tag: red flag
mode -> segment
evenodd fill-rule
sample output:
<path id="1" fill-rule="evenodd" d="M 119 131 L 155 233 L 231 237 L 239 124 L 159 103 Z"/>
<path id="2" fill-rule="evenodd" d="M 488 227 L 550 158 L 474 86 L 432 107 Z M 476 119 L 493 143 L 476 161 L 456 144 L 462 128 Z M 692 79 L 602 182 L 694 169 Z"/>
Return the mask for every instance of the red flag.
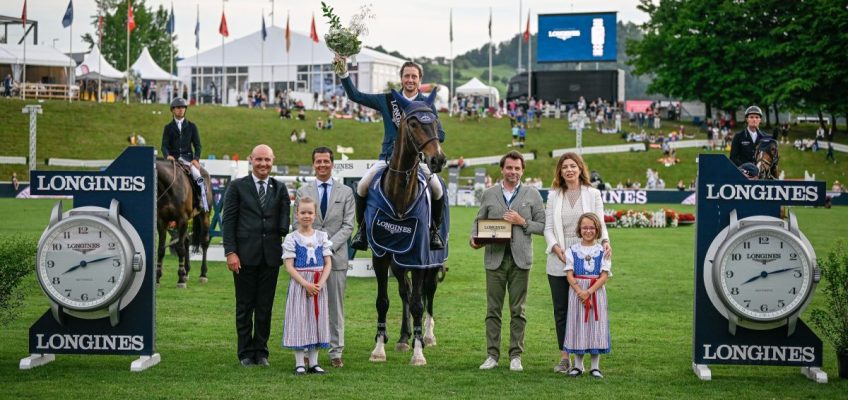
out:
<path id="1" fill-rule="evenodd" d="M 290 49 L 291 39 L 291 35 L 289 21 L 289 17 L 287 14 L 286 28 L 285 32 L 286 48 L 286 52 L 288 53 Z"/>
<path id="2" fill-rule="evenodd" d="M 133 8 L 130 1 L 129 3 L 128 1 L 128 17 L 127 28 L 129 32 L 131 32 L 135 29 L 136 25 L 134 18 Z"/>
<path id="3" fill-rule="evenodd" d="M 22 25 L 25 29 L 27 21 L 27 0 L 24 0 L 22 15 L 21 17 L 22 21 Z"/>
<path id="4" fill-rule="evenodd" d="M 311 40 L 316 43 L 319 43 L 319 39 L 316 28 L 314 15 L 313 14 L 312 18 L 310 36 Z"/>
<path id="5" fill-rule="evenodd" d="M 104 20 L 102 15 L 99 15 L 98 18 L 98 26 L 99 42 L 97 43 L 102 43 L 103 29 L 103 24 Z"/>
<path id="6" fill-rule="evenodd" d="M 530 39 L 530 15 L 528 14 L 526 26 L 526 29 L 523 35 L 523 41 L 526 43 L 528 43 Z"/>
<path id="7" fill-rule="evenodd" d="M 222 18 L 219 27 L 219 33 L 223 36 L 227 38 L 229 34 L 225 15 L 222 11 Z"/>

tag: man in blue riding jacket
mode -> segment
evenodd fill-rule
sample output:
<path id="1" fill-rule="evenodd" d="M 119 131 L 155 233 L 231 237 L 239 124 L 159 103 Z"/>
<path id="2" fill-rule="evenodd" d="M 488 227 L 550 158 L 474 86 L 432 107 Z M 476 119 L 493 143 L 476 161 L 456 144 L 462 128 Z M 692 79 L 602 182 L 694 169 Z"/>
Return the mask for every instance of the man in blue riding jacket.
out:
<path id="1" fill-rule="evenodd" d="M 384 134 L 381 153 L 379 157 L 379 162 L 374 164 L 360 180 L 355 193 L 356 207 L 356 217 L 359 225 L 356 235 L 353 237 L 351 247 L 358 250 L 366 250 L 368 245 L 367 239 L 364 233 L 364 218 L 368 188 L 375 175 L 387 167 L 387 160 L 391 156 L 400 121 L 402 117 L 402 106 L 395 101 L 390 94 L 369 94 L 358 91 L 345 67 L 344 71 L 340 76 L 342 84 L 346 94 L 350 100 L 362 105 L 379 111 L 382 115 L 384 127 Z M 443 249 L 445 244 L 438 231 L 443 219 L 443 197 L 442 186 L 435 174 L 431 174 L 427 166 L 422 163 L 421 168 L 427 177 L 432 195 L 431 202 L 430 246 L 432 250 Z M 421 66 L 413 62 L 409 61 L 402 64 L 400 76 L 403 88 L 402 94 L 408 101 L 424 101 L 425 97 L 420 93 L 419 89 L 423 73 Z M 445 133 L 441 125 L 437 120 L 437 129 L 440 142 L 444 142 Z M 336 56 L 335 62 L 347 65 L 346 57 Z M 433 105 L 433 113 L 438 113 Z"/>
<path id="2" fill-rule="evenodd" d="M 730 155 L 730 160 L 737 166 L 747 163 L 752 163 L 756 164 L 755 152 L 758 144 L 763 141 L 772 139 L 767 135 L 763 131 L 759 129 L 763 114 L 760 108 L 756 106 L 750 106 L 745 110 L 746 128 L 734 135 L 731 146 Z"/>
<path id="3" fill-rule="evenodd" d="M 200 191 L 201 197 L 201 207 L 205 212 L 209 211 L 205 184 L 201 174 L 199 160 L 201 153 L 201 146 L 199 133 L 195 124 L 185 118 L 187 103 L 184 98 L 176 97 L 171 103 L 170 108 L 173 115 L 172 121 L 164 127 L 162 142 L 162 155 L 167 160 L 180 162 L 190 168 L 192 177 Z"/>

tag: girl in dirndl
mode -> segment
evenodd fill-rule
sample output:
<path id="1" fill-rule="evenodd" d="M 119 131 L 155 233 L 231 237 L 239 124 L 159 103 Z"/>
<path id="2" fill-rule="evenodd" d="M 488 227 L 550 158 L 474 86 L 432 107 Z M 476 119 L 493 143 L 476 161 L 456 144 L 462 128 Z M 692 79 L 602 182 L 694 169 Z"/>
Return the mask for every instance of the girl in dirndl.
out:
<path id="1" fill-rule="evenodd" d="M 329 348 L 329 328 L 327 295 L 325 284 L 331 271 L 332 244 L 326 232 L 313 229 L 312 225 L 316 214 L 315 200 L 304 196 L 299 202 L 296 212 L 298 230 L 288 235 L 283 244 L 283 257 L 286 269 L 291 278 L 288 288 L 284 324 L 282 346 L 294 350 L 296 365 L 294 373 L 299 376 L 307 373 L 322 374 L 326 371 L 318 365 L 318 348 Z M 308 351 L 309 369 L 304 366 L 304 356 Z"/>
<path id="2" fill-rule="evenodd" d="M 570 287 L 564 349 L 575 356 L 574 364 L 568 374 L 574 378 L 583 375 L 583 356 L 587 354 L 591 355 L 591 368 L 588 374 L 595 378 L 603 378 L 599 365 L 600 354 L 610 353 L 611 348 L 606 291 L 604 286 L 610 275 L 611 261 L 604 258 L 603 246 L 596 241 L 601 237 L 601 222 L 594 213 L 586 213 L 580 216 L 576 229 L 581 242 L 572 245 L 566 253 L 566 265 L 565 269 Z"/>

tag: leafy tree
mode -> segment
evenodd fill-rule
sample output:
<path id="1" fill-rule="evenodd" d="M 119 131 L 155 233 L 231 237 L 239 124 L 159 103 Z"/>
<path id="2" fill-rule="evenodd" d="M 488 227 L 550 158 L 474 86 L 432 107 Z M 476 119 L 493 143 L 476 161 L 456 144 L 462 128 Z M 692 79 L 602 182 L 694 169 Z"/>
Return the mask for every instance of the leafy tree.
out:
<path id="1" fill-rule="evenodd" d="M 144 0 L 133 0 L 135 27 L 130 36 L 130 63 L 134 62 L 140 54 L 143 48 L 147 47 L 154 61 L 165 70 L 169 70 L 171 39 L 166 31 L 169 12 L 161 4 L 157 10 L 147 7 Z M 124 0 L 97 0 L 98 7 L 102 7 L 104 20 L 103 27 L 103 42 L 101 46 L 101 51 L 106 60 L 119 69 L 125 69 L 127 65 L 126 32 L 128 2 Z M 94 35 L 86 33 L 82 38 L 92 49 L 98 41 L 97 34 L 98 18 L 95 14 L 91 21 L 96 30 Z M 174 64 L 171 69 L 176 73 L 177 48 L 174 46 Z"/>

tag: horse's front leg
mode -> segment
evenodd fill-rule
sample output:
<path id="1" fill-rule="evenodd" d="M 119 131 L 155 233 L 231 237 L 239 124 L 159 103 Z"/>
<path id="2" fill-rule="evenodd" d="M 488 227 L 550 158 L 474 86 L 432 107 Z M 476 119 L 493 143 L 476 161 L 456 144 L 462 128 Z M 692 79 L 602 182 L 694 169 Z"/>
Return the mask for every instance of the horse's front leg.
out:
<path id="1" fill-rule="evenodd" d="M 179 263 L 177 288 L 186 288 L 187 277 L 187 270 L 189 262 L 189 245 L 187 237 L 187 223 L 183 222 L 182 224 L 178 223 L 178 242 L 176 247 L 178 251 Z"/>
<path id="2" fill-rule="evenodd" d="M 434 332 L 434 326 L 435 324 L 433 310 L 433 302 L 438 283 L 438 276 L 440 269 L 444 268 L 443 266 L 443 267 L 427 269 L 423 285 L 423 299 L 426 316 L 424 322 L 424 342 L 426 347 L 436 346 L 437 342 Z"/>
<path id="3" fill-rule="evenodd" d="M 402 321 L 401 325 L 400 336 L 396 345 L 396 351 L 402 351 L 404 352 L 409 350 L 409 339 L 411 335 L 410 324 L 410 311 L 409 307 L 410 291 L 411 282 L 404 269 L 400 268 L 393 264 L 391 266 L 391 271 L 396 278 L 398 283 L 398 293 L 402 303 Z"/>
<path id="4" fill-rule="evenodd" d="M 369 360 L 373 362 L 386 362 L 385 344 L 388 340 L 388 336 L 386 332 L 386 317 L 390 304 L 387 287 L 388 283 L 388 279 L 389 261 L 387 257 L 380 258 L 372 255 L 372 262 L 377 282 L 377 296 L 376 300 L 377 318 L 377 330 L 375 338 L 375 347 L 370 356 Z"/>
<path id="5" fill-rule="evenodd" d="M 166 226 L 163 225 L 162 222 L 158 222 L 157 226 L 158 234 L 157 258 L 156 269 L 156 282 L 157 286 L 160 282 L 160 279 L 162 275 L 162 269 L 163 259 L 165 255 L 165 241 L 167 238 L 167 233 Z"/>
<path id="6" fill-rule="evenodd" d="M 422 299 L 422 295 L 424 283 L 428 270 L 424 269 L 413 269 L 411 273 L 412 275 L 412 282 L 409 299 L 411 316 L 413 321 L 413 354 L 410 363 L 411 365 L 420 366 L 426 365 L 426 360 L 423 353 L 424 343 L 422 332 L 422 318 L 424 311 Z"/>

